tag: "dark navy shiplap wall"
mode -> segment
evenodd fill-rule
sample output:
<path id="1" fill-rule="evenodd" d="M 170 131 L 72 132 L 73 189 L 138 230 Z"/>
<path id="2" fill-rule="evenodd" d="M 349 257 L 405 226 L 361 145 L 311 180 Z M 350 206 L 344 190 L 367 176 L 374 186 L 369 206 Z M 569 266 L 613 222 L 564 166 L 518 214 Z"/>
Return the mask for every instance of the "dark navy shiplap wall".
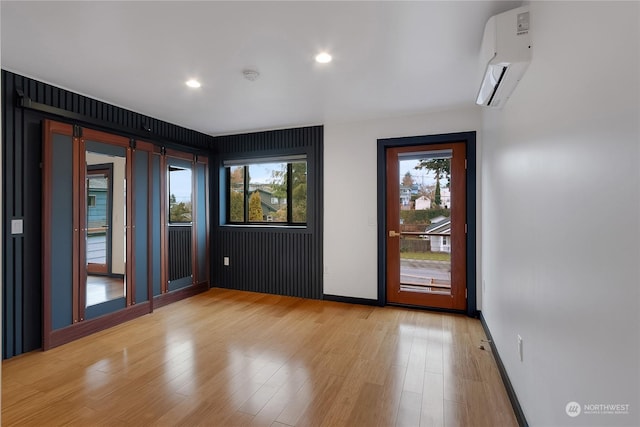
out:
<path id="1" fill-rule="evenodd" d="M 323 126 L 270 131 L 239 135 L 216 137 L 211 173 L 214 198 L 212 205 L 221 207 L 211 210 L 213 228 L 211 245 L 213 249 L 211 262 L 213 271 L 212 286 L 267 293 L 318 299 L 322 298 L 322 211 L 323 195 L 322 182 Z M 225 201 L 225 191 L 219 191 L 224 175 L 221 171 L 224 160 L 251 159 L 281 156 L 289 154 L 307 154 L 307 226 L 303 228 L 248 226 L 231 226 L 222 224 Z M 230 266 L 224 266 L 222 260 L 227 255 L 230 259 Z"/>
<path id="2" fill-rule="evenodd" d="M 68 189 L 73 188 L 73 165 L 72 160 L 73 146 L 72 137 L 67 135 L 53 135 L 52 160 L 53 173 L 52 186 L 52 199 L 55 200 L 51 216 L 51 222 L 57 226 L 51 228 L 51 239 L 55 244 L 55 249 L 51 254 L 51 278 L 56 280 L 60 284 L 51 295 L 52 305 L 52 329 L 59 329 L 71 325 L 73 321 L 72 311 L 73 255 L 73 217 L 71 213 L 73 209 L 72 192 Z"/>
<path id="3" fill-rule="evenodd" d="M 152 251 L 152 266 L 151 270 L 152 278 L 152 295 L 157 296 L 161 294 L 161 257 L 159 249 Z M 161 219 L 160 215 L 153 215 L 150 220 L 152 223 L 151 237 L 152 247 L 157 248 L 161 247 Z M 152 179 L 152 195 L 151 212 L 160 212 L 161 206 L 161 188 L 159 179 Z M 151 167 L 153 176 L 159 176 L 160 172 L 160 156 L 153 154 Z"/>
<path id="4" fill-rule="evenodd" d="M 41 221 L 42 177 L 40 167 L 42 159 L 42 120 L 46 118 L 86 125 L 96 129 L 138 138 L 141 132 L 146 132 L 146 140 L 153 142 L 168 141 L 186 149 L 206 150 L 211 153 L 209 168 L 211 179 L 209 188 L 211 226 L 210 255 L 212 275 L 211 285 L 230 288 L 319 299 L 322 295 L 322 173 L 323 127 L 319 126 L 229 136 L 213 137 L 98 101 L 6 71 L 2 69 L 3 231 L 3 359 L 42 347 L 42 240 Z M 229 158 L 250 158 L 304 153 L 308 157 L 308 225 L 303 228 L 232 227 L 220 225 L 220 173 L 222 161 Z M 34 102 L 76 115 L 73 120 L 63 115 L 19 107 L 18 89 Z M 152 258 L 153 294 L 158 293 L 160 259 L 156 250 Z M 24 219 L 24 234 L 11 236 L 11 219 Z M 222 267 L 222 256 L 231 256 L 231 266 Z M 152 167 L 155 175 L 159 167 L 158 157 L 153 155 Z M 154 231 L 151 236 L 154 246 L 159 244 L 159 234 Z M 152 188 L 153 195 L 159 194 L 159 184 L 154 182 Z M 159 207 L 155 197 L 151 211 L 157 211 Z M 158 229 L 157 217 L 153 216 L 153 230 Z M 77 117 L 87 117 L 87 123 Z"/>
<path id="5" fill-rule="evenodd" d="M 207 233 L 210 225 L 204 220 L 207 216 L 207 211 L 211 209 L 205 203 L 199 202 L 196 207 L 197 211 L 196 218 L 200 218 L 196 224 L 197 260 L 198 276 L 200 282 L 208 276 L 208 259 L 209 255 L 207 251 Z M 204 164 L 199 163 L 195 165 L 196 189 L 196 200 L 201 201 L 210 200 L 207 196 L 207 181 L 208 177 L 207 168 Z"/>
<path id="6" fill-rule="evenodd" d="M 137 133 L 144 130 L 152 142 L 158 138 L 168 141 L 172 141 L 177 144 L 207 150 L 211 147 L 212 136 L 182 127 L 81 95 L 32 79 L 2 70 L 3 94 L 4 100 L 11 106 L 17 106 L 17 95 L 16 90 L 20 90 L 23 94 L 34 102 L 57 108 L 86 118 L 104 122 L 107 130 L 114 131 L 113 127 Z"/>
<path id="7" fill-rule="evenodd" d="M 213 137 L 114 106 L 13 73 L 2 69 L 2 122 L 3 224 L 3 269 L 2 273 L 3 293 L 3 358 L 8 358 L 41 347 L 42 341 L 42 241 L 41 220 L 42 178 L 40 166 L 42 159 L 42 120 L 46 118 L 71 122 L 67 116 L 48 112 L 22 108 L 18 106 L 19 100 L 18 89 L 33 102 L 56 109 L 60 112 L 75 116 L 73 123 L 89 126 L 96 129 L 141 139 L 141 132 L 149 142 L 168 142 L 192 151 L 209 149 L 214 141 Z M 24 234 L 10 235 L 12 219 L 24 219 Z M 159 259 L 153 258 L 153 269 L 159 268 Z M 154 244 L 159 240 L 154 234 Z M 153 192 L 157 193 L 158 189 L 154 185 Z M 154 272 L 154 281 L 159 280 Z M 154 171 L 157 162 L 154 158 Z"/>
<path id="8" fill-rule="evenodd" d="M 149 249 L 148 240 L 149 222 L 153 216 L 160 216 L 148 211 L 149 193 L 148 195 L 149 181 L 149 170 L 148 166 L 149 162 L 148 158 L 151 153 L 141 150 L 136 150 L 134 154 L 134 193 L 136 197 L 134 201 L 135 207 L 135 236 L 134 240 L 135 244 L 135 303 L 138 304 L 149 300 L 148 291 L 148 285 L 149 281 L 148 274 L 147 262 L 153 247 Z M 158 175 L 154 176 L 157 180 Z"/>

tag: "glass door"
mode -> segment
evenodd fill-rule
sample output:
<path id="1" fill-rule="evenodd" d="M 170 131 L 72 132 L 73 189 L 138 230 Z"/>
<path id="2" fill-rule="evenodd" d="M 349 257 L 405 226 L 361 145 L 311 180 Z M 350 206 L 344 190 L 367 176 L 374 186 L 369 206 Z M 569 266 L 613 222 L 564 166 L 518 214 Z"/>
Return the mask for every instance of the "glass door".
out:
<path id="1" fill-rule="evenodd" d="M 392 303 L 462 310 L 466 308 L 465 183 L 464 143 L 387 148 L 387 222 L 386 226 L 387 246 L 387 300 Z"/>
<path id="2" fill-rule="evenodd" d="M 111 269 L 112 213 L 111 203 L 112 199 L 112 174 L 111 167 L 97 168 L 93 165 L 87 165 L 86 187 L 87 191 L 87 219 L 86 252 L 87 274 L 108 274 Z"/>
<path id="3" fill-rule="evenodd" d="M 193 218 L 193 176 L 191 163 L 180 159 L 169 159 L 167 171 L 168 203 L 168 286 L 168 290 L 172 291 L 189 286 L 194 285 L 193 274 Z"/>
<path id="4" fill-rule="evenodd" d="M 127 267 L 128 237 L 127 228 L 129 224 L 127 206 L 130 202 L 127 193 L 127 174 L 128 140 L 95 131 L 85 130 L 84 136 L 81 140 L 84 148 L 81 158 L 84 162 L 85 202 L 81 210 L 83 233 L 79 248 L 83 257 L 84 270 L 81 275 L 80 294 L 80 320 L 93 318 L 125 308 L 127 304 L 127 283 L 133 280 Z"/>

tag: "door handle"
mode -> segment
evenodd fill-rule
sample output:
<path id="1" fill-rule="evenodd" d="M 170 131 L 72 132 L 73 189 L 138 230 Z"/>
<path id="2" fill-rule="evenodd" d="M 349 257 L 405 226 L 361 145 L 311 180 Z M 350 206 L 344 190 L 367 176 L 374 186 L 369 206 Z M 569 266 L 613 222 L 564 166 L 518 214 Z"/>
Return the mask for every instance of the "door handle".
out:
<path id="1" fill-rule="evenodd" d="M 391 230 L 388 232 L 388 236 L 391 237 L 400 237 L 401 235 L 401 233 L 399 233 L 393 230 Z"/>

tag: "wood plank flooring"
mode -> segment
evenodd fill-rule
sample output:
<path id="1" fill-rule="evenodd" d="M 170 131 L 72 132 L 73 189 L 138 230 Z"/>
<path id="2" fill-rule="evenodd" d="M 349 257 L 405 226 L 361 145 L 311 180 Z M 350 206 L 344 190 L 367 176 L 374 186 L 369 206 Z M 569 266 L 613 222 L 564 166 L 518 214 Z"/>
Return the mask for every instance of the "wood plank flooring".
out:
<path id="1" fill-rule="evenodd" d="M 86 305 L 91 306 L 115 299 L 125 297 L 125 286 L 124 279 L 112 277 L 95 275 L 87 275 L 86 298 Z"/>
<path id="2" fill-rule="evenodd" d="M 480 340 L 485 338 L 479 321 L 462 316 L 388 307 L 381 308 L 218 289 L 157 309 L 154 313 L 46 352 L 34 352 L 5 361 L 2 367 L 2 426 L 96 425 L 241 426 L 514 426 L 517 424 L 490 350 L 479 350 Z"/>

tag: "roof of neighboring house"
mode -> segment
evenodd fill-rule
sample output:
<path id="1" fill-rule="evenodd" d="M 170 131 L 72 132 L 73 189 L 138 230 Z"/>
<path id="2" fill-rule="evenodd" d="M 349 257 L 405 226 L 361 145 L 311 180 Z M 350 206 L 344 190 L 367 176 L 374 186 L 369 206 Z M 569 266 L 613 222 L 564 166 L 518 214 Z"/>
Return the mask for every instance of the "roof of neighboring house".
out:
<path id="1" fill-rule="evenodd" d="M 426 233 L 432 233 L 436 234 L 443 233 L 449 233 L 451 229 L 451 219 L 444 217 L 446 219 L 430 224 L 425 230 Z"/>
<path id="2" fill-rule="evenodd" d="M 108 189 L 108 183 L 106 179 L 95 178 L 91 178 L 93 179 L 88 180 L 89 182 L 88 186 L 89 190 L 104 190 Z"/>
<path id="3" fill-rule="evenodd" d="M 280 207 L 279 205 L 275 205 L 271 203 L 271 198 L 274 197 L 272 193 L 262 189 L 257 189 L 251 192 L 258 191 L 261 199 L 261 204 L 265 214 L 269 214 L 269 213 L 278 211 Z"/>

